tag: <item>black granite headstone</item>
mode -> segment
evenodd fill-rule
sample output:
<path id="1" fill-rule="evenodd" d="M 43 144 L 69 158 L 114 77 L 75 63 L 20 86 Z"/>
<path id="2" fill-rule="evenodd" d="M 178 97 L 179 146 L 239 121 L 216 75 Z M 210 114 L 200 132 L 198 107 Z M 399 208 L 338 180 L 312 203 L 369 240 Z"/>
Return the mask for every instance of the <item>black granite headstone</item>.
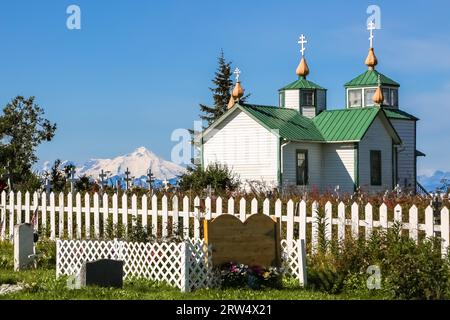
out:
<path id="1" fill-rule="evenodd" d="M 85 262 L 80 270 L 79 279 L 81 286 L 91 286 L 119 288 L 123 288 L 123 268 L 124 262 L 122 261 L 105 259 L 89 262 Z"/>

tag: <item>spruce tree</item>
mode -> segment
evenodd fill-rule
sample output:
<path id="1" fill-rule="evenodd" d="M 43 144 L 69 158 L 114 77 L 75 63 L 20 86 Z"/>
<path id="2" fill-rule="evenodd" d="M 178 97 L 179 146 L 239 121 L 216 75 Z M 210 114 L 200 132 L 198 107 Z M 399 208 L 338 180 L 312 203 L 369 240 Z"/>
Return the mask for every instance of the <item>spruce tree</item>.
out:
<path id="1" fill-rule="evenodd" d="M 218 67 L 213 80 L 214 87 L 210 88 L 210 90 L 213 94 L 214 106 L 208 106 L 204 104 L 200 104 L 200 111 L 202 112 L 201 119 L 207 122 L 208 126 L 210 125 L 223 114 L 226 112 L 232 89 L 233 85 L 232 77 L 231 62 L 227 62 L 222 51 L 220 56 L 218 58 Z"/>

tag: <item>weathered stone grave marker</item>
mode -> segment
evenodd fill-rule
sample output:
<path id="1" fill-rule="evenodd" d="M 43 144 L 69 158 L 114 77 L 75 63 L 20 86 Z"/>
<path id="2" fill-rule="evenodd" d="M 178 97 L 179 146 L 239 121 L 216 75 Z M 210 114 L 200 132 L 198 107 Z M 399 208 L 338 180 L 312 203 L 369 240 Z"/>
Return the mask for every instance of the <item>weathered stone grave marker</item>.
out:
<path id="1" fill-rule="evenodd" d="M 31 265 L 34 260 L 34 232 L 32 224 L 19 224 L 14 227 L 14 270 L 17 271 L 28 269 Z"/>
<path id="2" fill-rule="evenodd" d="M 123 268 L 124 262 L 117 260 L 103 259 L 91 262 L 85 262 L 82 267 L 78 276 L 78 283 L 82 286 L 95 286 L 104 287 L 123 288 Z"/>

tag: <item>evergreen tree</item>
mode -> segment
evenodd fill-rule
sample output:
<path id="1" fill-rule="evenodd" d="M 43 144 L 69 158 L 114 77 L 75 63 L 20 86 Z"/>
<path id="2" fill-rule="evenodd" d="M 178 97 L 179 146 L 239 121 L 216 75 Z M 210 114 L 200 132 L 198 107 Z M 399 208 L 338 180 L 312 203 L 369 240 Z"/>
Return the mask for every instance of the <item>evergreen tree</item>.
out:
<path id="1" fill-rule="evenodd" d="M 213 94 L 214 106 L 208 106 L 204 104 L 200 104 L 200 109 L 202 113 L 201 119 L 207 122 L 209 127 L 216 119 L 226 112 L 228 103 L 230 98 L 233 85 L 232 77 L 231 62 L 227 62 L 222 51 L 218 59 L 218 67 L 213 80 L 214 87 L 209 89 Z"/>

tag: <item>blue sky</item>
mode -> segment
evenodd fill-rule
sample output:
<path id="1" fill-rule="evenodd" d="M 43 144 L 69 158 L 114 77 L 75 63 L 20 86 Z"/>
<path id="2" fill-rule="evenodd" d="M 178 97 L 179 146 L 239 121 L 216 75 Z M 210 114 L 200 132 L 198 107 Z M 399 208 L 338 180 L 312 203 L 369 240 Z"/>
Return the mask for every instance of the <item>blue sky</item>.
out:
<path id="1" fill-rule="evenodd" d="M 168 159 L 174 143 L 169 140 L 175 128 L 190 128 L 198 117 L 198 103 L 211 103 L 208 87 L 216 67 L 216 59 L 222 47 L 227 58 L 242 70 L 243 85 L 252 95 L 250 102 L 277 105 L 277 89 L 296 79 L 295 70 L 299 60 L 298 36 L 302 33 L 308 36 L 307 55 L 311 73 L 309 78 L 328 89 L 328 107 L 332 109 L 344 107 L 343 84 L 365 70 L 364 61 L 369 46 L 366 24 L 368 5 L 375 4 L 381 7 L 382 29 L 375 32 L 375 48 L 379 63 L 377 69 L 401 84 L 400 99 L 401 108 L 419 117 L 418 148 L 429 156 L 419 162 L 419 172 L 430 172 L 436 169 L 450 170 L 450 135 L 449 131 L 450 91 L 450 25 L 448 21 L 449 1 L 282 1 L 202 1 L 49 0 L 45 1 L 2 1 L 0 8 L 0 36 L 2 49 L 0 56 L 0 102 L 3 106 L 16 95 L 36 96 L 38 103 L 45 108 L 47 117 L 59 125 L 55 141 L 42 145 L 38 150 L 41 161 L 59 158 L 82 162 L 91 158 L 107 158 L 130 152 L 141 145 Z M 67 7 L 73 3 L 81 7 L 82 30 L 67 30 Z"/>

